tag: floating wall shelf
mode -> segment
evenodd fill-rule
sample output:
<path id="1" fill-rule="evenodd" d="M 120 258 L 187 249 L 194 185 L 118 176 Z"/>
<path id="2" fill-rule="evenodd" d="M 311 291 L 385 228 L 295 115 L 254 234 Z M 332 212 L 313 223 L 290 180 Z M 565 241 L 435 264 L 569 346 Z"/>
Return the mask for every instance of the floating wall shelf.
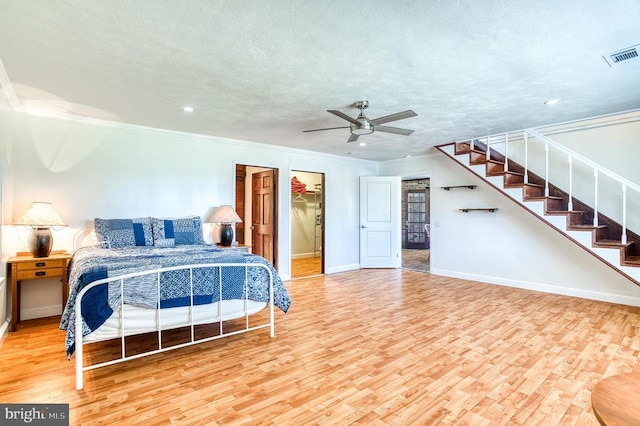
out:
<path id="1" fill-rule="evenodd" d="M 476 185 L 460 185 L 456 186 L 446 186 L 440 187 L 444 190 L 448 191 L 451 189 L 460 188 L 464 188 L 472 190 L 476 188 L 478 186 Z"/>
<path id="2" fill-rule="evenodd" d="M 467 213 L 471 211 L 493 212 L 495 212 L 499 209 L 497 208 L 462 208 L 458 210 L 461 212 Z"/>

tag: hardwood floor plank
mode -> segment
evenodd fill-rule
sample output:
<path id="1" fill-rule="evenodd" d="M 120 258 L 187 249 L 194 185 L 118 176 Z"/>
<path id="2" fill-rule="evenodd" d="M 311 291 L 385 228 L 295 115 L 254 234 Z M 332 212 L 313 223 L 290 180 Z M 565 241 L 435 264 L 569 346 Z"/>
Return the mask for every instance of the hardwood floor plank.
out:
<path id="1" fill-rule="evenodd" d="M 6 403 L 45 402 L 70 403 L 70 424 L 244 424 L 501 425 L 598 425 L 590 405 L 591 389 L 601 378 L 620 373 L 640 371 L 640 312 L 638 308 L 440 277 L 412 270 L 364 270 L 305 278 L 286 283 L 294 302 L 286 315 L 277 311 L 275 339 L 269 338 L 267 330 L 227 338 L 92 371 L 86 374 L 84 391 L 74 390 L 74 364 L 64 356 L 64 332 L 57 330 L 57 317 L 22 322 L 19 330 L 6 336 L 0 350 L 0 401 Z M 112 344 L 101 343 L 88 346 L 86 354 L 96 360 L 117 353 Z M 135 343 L 141 347 L 152 341 L 141 336 Z"/>

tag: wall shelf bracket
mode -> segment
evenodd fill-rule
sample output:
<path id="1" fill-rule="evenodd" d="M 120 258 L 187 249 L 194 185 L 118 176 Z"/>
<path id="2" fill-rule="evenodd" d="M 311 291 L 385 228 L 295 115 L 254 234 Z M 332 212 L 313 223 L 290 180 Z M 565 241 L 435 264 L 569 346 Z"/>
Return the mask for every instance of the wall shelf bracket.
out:
<path id="1" fill-rule="evenodd" d="M 478 186 L 476 185 L 459 185 L 455 186 L 446 186 L 440 187 L 444 190 L 448 191 L 451 189 L 460 188 L 464 188 L 472 190 L 476 188 Z"/>
<path id="2" fill-rule="evenodd" d="M 491 212 L 495 212 L 499 209 L 497 208 L 460 208 L 459 211 L 465 213 L 471 212 L 472 211 Z"/>

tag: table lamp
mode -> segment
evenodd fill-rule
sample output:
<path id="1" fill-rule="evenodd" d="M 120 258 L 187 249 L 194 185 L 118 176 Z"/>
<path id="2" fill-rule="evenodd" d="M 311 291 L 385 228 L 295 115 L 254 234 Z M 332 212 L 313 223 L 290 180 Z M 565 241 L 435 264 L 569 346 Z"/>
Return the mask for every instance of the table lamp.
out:
<path id="1" fill-rule="evenodd" d="M 234 233 L 232 224 L 243 222 L 240 217 L 230 205 L 222 205 L 216 210 L 211 219 L 212 222 L 220 224 L 219 234 L 220 244 L 223 246 L 230 246 L 232 245 Z"/>
<path id="2" fill-rule="evenodd" d="M 53 238 L 50 229 L 53 226 L 66 226 L 66 224 L 60 215 L 50 202 L 33 202 L 30 208 L 13 223 L 17 225 L 31 226 L 32 230 L 29 236 L 28 243 L 29 249 L 34 257 L 46 257 L 50 254 L 53 243 Z"/>

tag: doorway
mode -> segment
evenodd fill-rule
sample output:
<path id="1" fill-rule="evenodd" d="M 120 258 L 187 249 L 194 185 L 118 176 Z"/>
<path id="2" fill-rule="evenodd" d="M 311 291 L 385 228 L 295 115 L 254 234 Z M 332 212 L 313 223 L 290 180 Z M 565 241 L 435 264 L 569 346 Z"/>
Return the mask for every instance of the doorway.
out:
<path id="1" fill-rule="evenodd" d="M 236 187 L 235 191 L 236 205 L 236 211 L 243 222 L 236 225 L 236 238 L 239 243 L 250 247 L 249 252 L 265 257 L 277 270 L 277 244 L 278 240 L 277 225 L 277 195 L 278 169 L 264 167 L 236 164 Z"/>
<path id="2" fill-rule="evenodd" d="M 426 178 L 422 179 L 402 180 L 402 268 L 417 270 L 427 272 L 430 270 L 430 222 L 429 218 L 430 192 L 430 179 Z"/>
<path id="3" fill-rule="evenodd" d="M 292 170 L 291 183 L 291 213 L 290 217 L 291 233 L 291 275 L 292 279 L 324 274 L 324 222 L 324 174 L 298 170 Z"/>

